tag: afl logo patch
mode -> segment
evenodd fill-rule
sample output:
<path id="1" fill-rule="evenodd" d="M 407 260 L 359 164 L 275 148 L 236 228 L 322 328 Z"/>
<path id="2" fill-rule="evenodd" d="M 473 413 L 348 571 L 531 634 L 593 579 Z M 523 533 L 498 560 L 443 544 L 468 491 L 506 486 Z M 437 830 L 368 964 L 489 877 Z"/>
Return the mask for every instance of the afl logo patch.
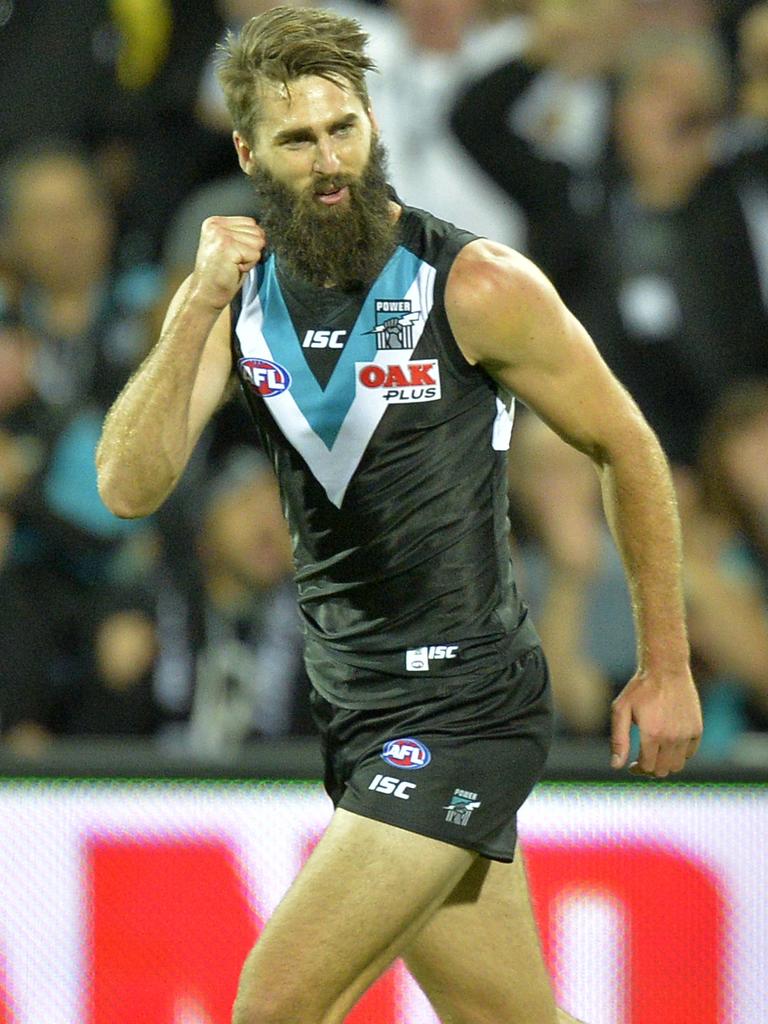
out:
<path id="1" fill-rule="evenodd" d="M 383 747 L 381 758 L 390 765 L 397 768 L 411 770 L 423 768 L 431 761 L 431 753 L 426 745 L 413 738 L 401 738 L 388 741 Z"/>
<path id="2" fill-rule="evenodd" d="M 241 374 L 253 387 L 259 395 L 266 398 L 278 395 L 289 389 L 291 382 L 291 376 L 285 368 L 276 363 L 266 359 L 253 357 L 239 359 L 238 367 Z"/>

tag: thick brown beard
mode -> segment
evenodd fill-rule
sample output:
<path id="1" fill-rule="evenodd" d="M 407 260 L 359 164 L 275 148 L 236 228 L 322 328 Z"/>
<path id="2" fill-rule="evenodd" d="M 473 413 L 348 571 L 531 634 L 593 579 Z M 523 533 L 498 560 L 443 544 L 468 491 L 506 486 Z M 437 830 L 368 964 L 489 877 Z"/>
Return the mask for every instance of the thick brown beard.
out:
<path id="1" fill-rule="evenodd" d="M 250 174 L 256 192 L 259 223 L 266 232 L 268 246 L 275 251 L 281 264 L 292 274 L 320 287 L 331 286 L 346 291 L 352 291 L 370 284 L 382 270 L 395 248 L 395 228 L 389 203 L 389 191 L 386 179 L 386 150 L 378 140 L 373 140 L 368 162 L 360 178 L 319 176 L 313 181 L 313 192 L 298 194 L 279 182 L 266 170 L 258 168 Z M 315 191 L 345 187 L 349 189 L 349 202 L 331 206 L 322 205 L 315 197 Z"/>

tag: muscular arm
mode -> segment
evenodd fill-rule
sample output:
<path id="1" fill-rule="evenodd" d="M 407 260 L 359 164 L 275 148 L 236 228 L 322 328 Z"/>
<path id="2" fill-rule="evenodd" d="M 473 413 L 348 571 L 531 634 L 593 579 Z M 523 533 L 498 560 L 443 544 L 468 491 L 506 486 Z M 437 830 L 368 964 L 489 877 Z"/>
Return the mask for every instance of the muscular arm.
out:
<path id="1" fill-rule="evenodd" d="M 96 458 L 100 493 L 106 505 L 118 516 L 132 518 L 150 514 L 166 499 L 181 475 L 202 430 L 220 402 L 231 371 L 228 304 L 242 283 L 245 273 L 257 263 L 265 240 L 262 232 L 250 218 L 212 218 L 204 223 L 194 272 L 182 285 L 170 305 L 158 342 L 116 400 L 106 418 Z"/>
<path id="2" fill-rule="evenodd" d="M 641 730 L 640 770 L 662 776 L 680 768 L 697 747 L 701 731 L 700 707 L 690 673 L 681 581 L 681 541 L 673 490 L 667 463 L 658 441 L 627 393 L 609 371 L 583 327 L 567 310 L 546 278 L 527 259 L 495 243 L 477 242 L 467 247 L 456 261 L 447 285 L 446 304 L 453 331 L 467 359 L 484 367 L 496 379 L 525 402 L 565 440 L 591 457 L 600 475 L 606 515 L 623 558 L 634 609 L 638 646 L 638 671 L 614 704 L 613 729 L 614 765 L 619 767 L 628 757 L 630 723 L 636 721 Z"/>

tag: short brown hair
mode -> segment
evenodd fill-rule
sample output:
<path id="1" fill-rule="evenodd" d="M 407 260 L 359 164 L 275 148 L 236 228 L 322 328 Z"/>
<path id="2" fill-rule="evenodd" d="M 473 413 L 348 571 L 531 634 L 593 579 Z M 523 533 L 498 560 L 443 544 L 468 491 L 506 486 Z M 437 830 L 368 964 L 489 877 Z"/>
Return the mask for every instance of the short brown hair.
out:
<path id="1" fill-rule="evenodd" d="M 365 52 L 368 36 L 357 21 L 321 9 L 280 6 L 250 19 L 239 33 L 228 33 L 225 43 L 221 45 L 217 71 L 234 127 L 249 142 L 253 141 L 259 113 L 259 86 L 266 81 L 283 84 L 287 89 L 291 81 L 306 75 L 318 76 L 342 85 L 350 84 L 367 109 L 369 104 L 365 73 L 377 69 Z"/>

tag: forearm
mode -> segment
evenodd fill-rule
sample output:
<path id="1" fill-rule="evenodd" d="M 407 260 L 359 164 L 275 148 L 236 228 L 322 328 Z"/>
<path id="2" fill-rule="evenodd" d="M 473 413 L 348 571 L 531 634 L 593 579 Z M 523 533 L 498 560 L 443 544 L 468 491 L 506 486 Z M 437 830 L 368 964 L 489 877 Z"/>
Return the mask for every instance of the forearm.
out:
<path id="1" fill-rule="evenodd" d="M 650 430 L 638 429 L 629 443 L 616 447 L 600 467 L 603 501 L 606 515 L 624 564 L 632 600 L 638 648 L 639 669 L 665 674 L 686 671 L 689 658 L 681 574 L 682 555 L 680 530 L 675 495 L 667 461 L 655 437 Z"/>
<path id="2" fill-rule="evenodd" d="M 170 316 L 157 343 L 116 400 L 106 418 L 96 458 L 100 492 L 104 501 L 115 514 L 130 518 L 145 515 L 155 510 L 170 493 L 186 465 L 190 444 L 190 406 L 204 345 L 220 312 L 196 301 L 188 292 Z"/>
<path id="3" fill-rule="evenodd" d="M 494 70 L 468 87 L 456 102 L 450 116 L 450 125 L 459 142 L 488 175 L 521 206 L 528 216 L 539 222 L 546 211 L 547 221 L 555 224 L 555 216 L 550 216 L 549 210 L 555 203 L 558 217 L 565 216 L 570 224 L 568 193 L 572 176 L 565 164 L 542 155 L 511 126 L 510 112 L 535 79 L 538 72 L 521 60 L 515 60 Z"/>

